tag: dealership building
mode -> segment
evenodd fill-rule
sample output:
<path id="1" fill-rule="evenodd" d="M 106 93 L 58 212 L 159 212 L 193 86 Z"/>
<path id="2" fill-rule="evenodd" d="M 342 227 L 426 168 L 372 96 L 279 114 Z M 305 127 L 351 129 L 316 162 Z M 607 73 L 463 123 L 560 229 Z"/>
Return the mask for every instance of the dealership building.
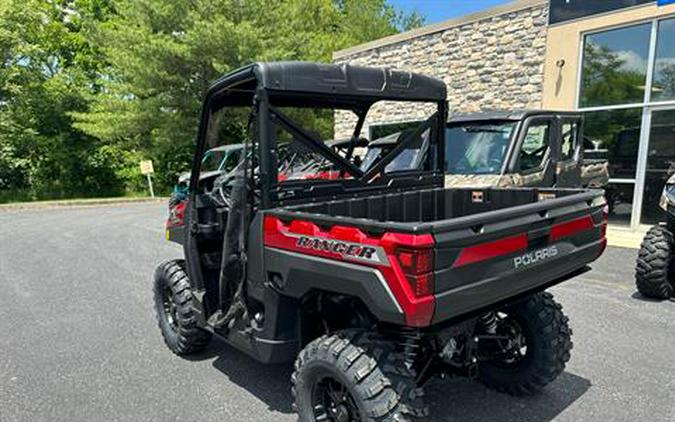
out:
<path id="1" fill-rule="evenodd" d="M 612 220 L 615 224 L 636 229 L 655 220 L 656 203 L 665 180 L 675 172 L 675 0 L 520 0 L 488 10 L 416 29 L 336 52 L 334 62 L 391 67 L 429 74 L 446 81 L 451 113 L 530 108 L 579 111 L 585 115 L 585 137 L 594 146 L 593 155 L 607 158 L 610 163 L 610 181 L 616 195 Z M 364 129 L 372 134 L 375 129 L 420 119 L 425 113 L 424 108 L 383 105 L 372 112 Z M 349 135 L 354 117 L 347 113 L 337 113 L 335 125 L 336 137 Z"/>

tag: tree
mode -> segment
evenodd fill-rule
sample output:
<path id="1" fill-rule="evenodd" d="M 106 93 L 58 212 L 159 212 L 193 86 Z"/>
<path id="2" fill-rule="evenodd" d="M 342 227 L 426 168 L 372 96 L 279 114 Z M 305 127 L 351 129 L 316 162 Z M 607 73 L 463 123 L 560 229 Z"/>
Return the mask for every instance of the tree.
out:
<path id="1" fill-rule="evenodd" d="M 96 84 L 103 59 L 97 48 L 88 42 L 83 33 L 84 22 L 101 19 L 108 7 L 106 0 L 52 1 L 22 0 L 6 0 L 0 4 L 0 54 L 2 58 L 0 65 L 0 190 L 13 192 L 22 191 L 30 197 L 85 195 L 92 192 L 119 193 L 114 179 L 96 159 L 98 146 L 96 139 L 74 128 L 69 113 L 73 111 L 85 111 L 87 107 L 86 94 L 96 92 Z"/>
<path id="2" fill-rule="evenodd" d="M 218 76 L 251 62 L 270 60 L 311 60 L 329 62 L 335 50 L 388 35 L 421 23 L 419 16 L 401 14 L 381 0 L 192 0 L 120 0 L 115 3 L 115 14 L 110 20 L 97 22 L 91 34 L 91 43 L 101 46 L 109 65 L 104 74 L 97 82 L 104 88 L 90 97 L 91 107 L 84 111 L 70 114 L 77 120 L 76 128 L 111 145 L 119 145 L 123 150 L 139 152 L 155 161 L 160 185 L 166 187 L 174 183 L 175 175 L 189 166 L 201 102 L 207 88 Z M 240 141 L 244 131 L 246 114 L 234 113 L 228 116 L 227 136 L 231 143 Z M 332 130 L 332 113 L 320 113 L 303 118 L 313 119 L 324 132 Z"/>
<path id="3" fill-rule="evenodd" d="M 335 50 L 391 34 L 421 24 L 420 16 L 402 14 L 382 0 L 161 0 L 5 0 L 0 3 L 0 181 L 0 200 L 75 196 L 114 195 L 143 188 L 137 162 L 142 158 L 154 159 L 161 188 L 173 185 L 175 174 L 185 169 L 190 161 L 201 100 L 208 85 L 220 75 L 250 62 L 261 60 L 307 60 L 330 61 Z M 244 134 L 245 113 L 230 113 L 223 126 L 228 139 L 238 142 Z M 317 113 L 301 117 L 311 119 L 325 133 L 332 131 L 332 113 Z"/>
<path id="4" fill-rule="evenodd" d="M 590 106 L 632 103 L 642 101 L 646 79 L 646 70 L 642 72 L 625 68 L 626 60 L 622 59 L 617 53 L 605 46 L 595 44 L 591 42 L 587 42 L 584 49 L 584 56 L 582 78 L 581 106 Z"/>
<path id="5" fill-rule="evenodd" d="M 655 71 L 654 82 L 652 90 L 652 101 L 665 100 L 670 100 L 675 99 L 675 63 L 657 63 Z"/>

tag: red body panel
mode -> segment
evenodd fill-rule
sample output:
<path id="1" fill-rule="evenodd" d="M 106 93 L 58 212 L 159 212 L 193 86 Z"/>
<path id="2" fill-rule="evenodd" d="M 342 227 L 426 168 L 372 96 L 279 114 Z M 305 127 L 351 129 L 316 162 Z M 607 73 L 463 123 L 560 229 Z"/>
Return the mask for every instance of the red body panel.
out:
<path id="1" fill-rule="evenodd" d="M 529 246 L 526 232 L 517 235 L 504 238 L 467 247 L 462 250 L 452 267 L 455 268 L 488 260 L 496 257 L 527 250 Z M 580 218 L 555 224 L 551 226 L 548 237 L 550 243 L 558 241 L 562 239 L 596 227 L 591 216 L 585 216 Z M 602 220 L 603 230 L 602 235 L 604 239 L 607 220 Z"/>
<path id="2" fill-rule="evenodd" d="M 435 302 L 435 297 L 431 294 L 420 297 L 415 294 L 401 266 L 396 253 L 398 248 L 402 247 L 408 249 L 423 249 L 432 248 L 435 243 L 431 234 L 415 235 L 396 233 L 386 233 L 379 237 L 368 236 L 357 228 L 337 225 L 332 227 L 329 231 L 322 231 L 315 223 L 299 220 L 294 220 L 289 224 L 285 224 L 278 218 L 266 215 L 264 223 L 264 242 L 265 246 L 297 252 L 342 261 L 351 261 L 364 265 L 368 265 L 378 269 L 405 315 L 407 326 L 422 327 L 430 324 L 434 312 Z M 343 241 L 363 245 L 369 245 L 381 248 L 386 254 L 386 262 L 371 263 L 333 251 L 312 249 L 299 246 L 298 235 L 304 235 L 320 238 Z"/>
<path id="3" fill-rule="evenodd" d="M 580 232 L 594 228 L 593 220 L 591 216 L 586 216 L 584 217 L 568 221 L 554 225 L 551 229 L 549 239 L 553 242 Z"/>
<path id="4" fill-rule="evenodd" d="M 405 315 L 406 324 L 415 327 L 424 327 L 431 323 L 436 303 L 436 299 L 433 293 L 433 266 L 431 262 L 435 240 L 431 234 L 418 235 L 388 232 L 378 237 L 367 234 L 355 227 L 336 225 L 328 230 L 323 230 L 312 222 L 301 220 L 294 220 L 286 224 L 277 217 L 267 215 L 264 221 L 264 245 L 268 247 L 288 250 L 329 259 L 351 262 L 376 268 L 380 271 L 389 288 Z M 529 244 L 527 232 L 503 238 L 465 247 L 460 252 L 452 267 L 455 268 L 482 262 L 498 257 L 529 250 Z M 548 244 L 603 225 L 602 237 L 604 243 L 604 228 L 607 223 L 605 219 L 597 225 L 591 216 L 586 216 L 552 225 L 548 232 Z M 377 252 L 372 254 L 379 259 L 368 261 L 359 252 L 369 247 Z M 411 257 L 411 251 L 419 257 L 424 257 L 425 261 L 417 261 Z M 411 272 L 412 261 L 421 273 Z"/>
<path id="5" fill-rule="evenodd" d="M 454 268 L 482 261 L 499 256 L 526 250 L 528 246 L 527 236 L 524 234 L 513 236 L 468 247 L 462 250 L 453 265 Z"/>

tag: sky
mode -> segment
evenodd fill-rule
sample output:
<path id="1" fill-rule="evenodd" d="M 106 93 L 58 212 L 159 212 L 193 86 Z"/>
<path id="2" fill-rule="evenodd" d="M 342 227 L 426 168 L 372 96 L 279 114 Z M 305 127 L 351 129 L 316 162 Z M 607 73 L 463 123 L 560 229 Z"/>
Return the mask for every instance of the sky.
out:
<path id="1" fill-rule="evenodd" d="M 510 2 L 512 0 L 388 0 L 389 3 L 404 11 L 416 11 L 423 15 L 426 19 L 426 24 L 430 24 L 439 22 L 496 6 L 502 4 Z"/>

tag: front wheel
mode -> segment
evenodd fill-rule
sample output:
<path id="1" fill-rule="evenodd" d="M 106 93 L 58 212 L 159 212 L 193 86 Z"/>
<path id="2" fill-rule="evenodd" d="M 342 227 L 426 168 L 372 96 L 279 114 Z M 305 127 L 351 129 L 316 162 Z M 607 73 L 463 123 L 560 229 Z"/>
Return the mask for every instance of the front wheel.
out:
<path id="1" fill-rule="evenodd" d="M 205 331 L 198 327 L 192 305 L 193 298 L 191 286 L 184 268 L 184 260 L 173 260 L 160 265 L 155 273 L 153 293 L 155 311 L 158 324 L 165 342 L 171 351 L 178 355 L 186 355 L 198 352 L 204 349 L 211 339 L 211 333 Z"/>
<path id="2" fill-rule="evenodd" d="M 675 288 L 671 279 L 672 270 L 673 236 L 667 228 L 660 226 L 653 226 L 646 234 L 642 242 L 638 255 L 636 266 L 636 272 L 635 276 L 637 289 L 643 295 L 647 297 L 659 299 L 667 299 L 673 296 Z"/>
<path id="3" fill-rule="evenodd" d="M 413 371 L 407 368 L 401 356 L 394 352 L 392 344 L 381 339 L 376 334 L 355 330 L 347 330 L 318 338 L 307 345 L 300 353 L 295 363 L 295 370 L 292 376 L 292 392 L 294 399 L 294 406 L 302 422 L 328 421 L 339 422 L 414 421 L 427 416 L 427 410 L 422 399 L 422 390 L 416 386 Z"/>
<path id="4" fill-rule="evenodd" d="M 527 299 L 505 308 L 495 314 L 497 334 L 509 339 L 492 359 L 481 362 L 479 366 L 479 378 L 487 386 L 502 392 L 518 396 L 535 394 L 558 377 L 564 371 L 565 365 L 569 360 L 572 347 L 571 336 L 572 332 L 568 325 L 568 318 L 563 314 L 561 305 L 555 302 L 552 295 L 544 292 L 531 295 Z"/>

